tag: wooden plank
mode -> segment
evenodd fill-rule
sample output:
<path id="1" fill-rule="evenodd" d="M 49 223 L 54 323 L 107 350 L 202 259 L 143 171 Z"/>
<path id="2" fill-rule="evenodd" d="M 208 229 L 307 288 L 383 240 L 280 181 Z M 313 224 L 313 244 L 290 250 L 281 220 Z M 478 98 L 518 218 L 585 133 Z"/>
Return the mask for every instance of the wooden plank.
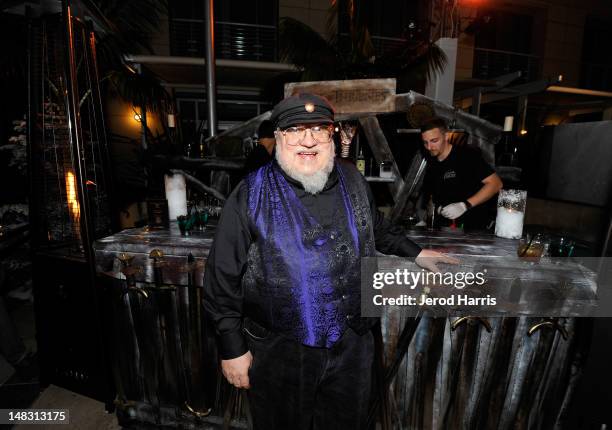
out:
<path id="1" fill-rule="evenodd" d="M 424 176 L 427 161 L 423 156 L 421 152 L 417 151 L 404 178 L 404 185 L 398 192 L 395 203 L 390 215 L 392 221 L 398 221 L 405 209 L 407 203 L 411 195 L 420 190 L 421 180 Z"/>
<path id="2" fill-rule="evenodd" d="M 337 114 L 356 113 L 365 113 L 370 114 L 395 111 L 396 79 L 388 79 L 372 79 L 302 82 L 289 83 L 285 84 L 285 97 L 305 92 L 316 94 L 327 98 L 334 107 Z"/>

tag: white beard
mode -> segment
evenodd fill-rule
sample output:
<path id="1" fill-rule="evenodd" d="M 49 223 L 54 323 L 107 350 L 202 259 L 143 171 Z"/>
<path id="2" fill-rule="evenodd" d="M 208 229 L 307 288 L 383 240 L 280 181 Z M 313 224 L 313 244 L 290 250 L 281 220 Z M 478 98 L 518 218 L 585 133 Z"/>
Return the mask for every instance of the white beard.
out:
<path id="1" fill-rule="evenodd" d="M 332 147 L 328 157 L 329 157 L 324 167 L 320 170 L 309 175 L 298 172 L 287 164 L 283 158 L 282 153 L 283 149 L 280 148 L 280 145 L 277 145 L 275 153 L 275 158 L 285 173 L 293 179 L 301 183 L 305 190 L 307 192 L 314 195 L 322 191 L 326 184 L 330 173 L 332 172 L 334 166 L 335 152 L 335 147 L 332 141 L 331 145 Z"/>

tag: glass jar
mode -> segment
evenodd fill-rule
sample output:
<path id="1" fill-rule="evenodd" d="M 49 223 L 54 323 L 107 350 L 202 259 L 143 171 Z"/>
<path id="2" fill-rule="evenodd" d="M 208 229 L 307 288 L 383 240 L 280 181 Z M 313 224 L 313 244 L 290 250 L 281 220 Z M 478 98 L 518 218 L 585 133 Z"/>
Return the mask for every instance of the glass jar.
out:
<path id="1" fill-rule="evenodd" d="M 536 234 L 535 236 L 528 235 L 520 239 L 518 248 L 517 249 L 517 254 L 520 259 L 531 262 L 539 262 L 541 257 L 545 252 L 546 242 L 544 237 L 540 234 Z"/>
<path id="2" fill-rule="evenodd" d="M 496 236 L 504 238 L 515 239 L 520 239 L 522 235 L 526 203 L 527 192 L 523 190 L 517 190 L 509 189 L 509 190 L 500 190 L 497 205 L 497 215 L 495 229 Z"/>
<path id="3" fill-rule="evenodd" d="M 391 161 L 385 160 L 380 163 L 380 170 L 379 177 L 382 178 L 391 179 L 394 177 L 393 172 L 393 164 Z"/>

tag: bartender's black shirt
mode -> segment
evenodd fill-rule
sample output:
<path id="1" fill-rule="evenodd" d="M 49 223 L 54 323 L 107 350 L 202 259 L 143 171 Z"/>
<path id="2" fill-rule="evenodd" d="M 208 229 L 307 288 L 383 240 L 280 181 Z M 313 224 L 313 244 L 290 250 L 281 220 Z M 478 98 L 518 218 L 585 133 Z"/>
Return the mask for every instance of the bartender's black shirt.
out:
<path id="1" fill-rule="evenodd" d="M 433 157 L 428 160 L 427 169 L 424 181 L 424 191 L 427 197 L 431 195 L 436 208 L 458 202 L 463 202 L 480 190 L 483 185 L 482 180 L 494 173 L 494 169 L 485 162 L 479 150 L 470 146 L 457 147 L 453 146 L 448 156 L 442 162 Z M 487 205 L 483 204 L 472 208 L 455 221 L 458 226 L 462 224 L 469 229 L 484 229 L 488 221 Z M 436 213 L 439 225 L 450 225 L 451 221 Z"/>
<path id="2" fill-rule="evenodd" d="M 248 249 L 255 239 L 254 232 L 251 228 L 247 212 L 248 190 L 245 182 L 241 181 L 228 198 L 224 206 L 217 228 L 214 241 L 207 259 L 204 281 L 204 294 L 203 305 L 209 316 L 215 323 L 220 342 L 220 351 L 222 358 L 226 359 L 238 357 L 247 352 L 248 347 L 241 331 L 243 295 L 241 284 L 242 277 L 246 269 Z M 392 254 L 405 257 L 416 257 L 422 248 L 407 238 L 405 230 L 400 226 L 391 224 L 377 208 L 369 186 L 363 178 L 371 211 L 376 249 L 385 254 Z M 324 227 L 328 228 L 336 222 L 334 215 L 338 206 L 343 205 L 335 188 L 340 184 L 335 166 L 323 190 L 315 195 L 306 192 L 301 184 L 283 173 L 287 181 L 309 213 L 315 219 Z"/>

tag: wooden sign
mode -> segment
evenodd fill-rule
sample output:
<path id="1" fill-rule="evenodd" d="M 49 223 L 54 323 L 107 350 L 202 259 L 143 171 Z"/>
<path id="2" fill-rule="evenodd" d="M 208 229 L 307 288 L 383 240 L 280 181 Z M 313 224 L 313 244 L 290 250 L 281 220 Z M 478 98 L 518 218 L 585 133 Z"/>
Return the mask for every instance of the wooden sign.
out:
<path id="1" fill-rule="evenodd" d="M 391 112 L 395 110 L 396 79 L 392 78 L 386 79 L 370 79 L 304 82 L 289 83 L 285 84 L 284 98 L 297 94 L 307 92 L 325 97 L 334 106 L 336 113 L 366 113 Z"/>

